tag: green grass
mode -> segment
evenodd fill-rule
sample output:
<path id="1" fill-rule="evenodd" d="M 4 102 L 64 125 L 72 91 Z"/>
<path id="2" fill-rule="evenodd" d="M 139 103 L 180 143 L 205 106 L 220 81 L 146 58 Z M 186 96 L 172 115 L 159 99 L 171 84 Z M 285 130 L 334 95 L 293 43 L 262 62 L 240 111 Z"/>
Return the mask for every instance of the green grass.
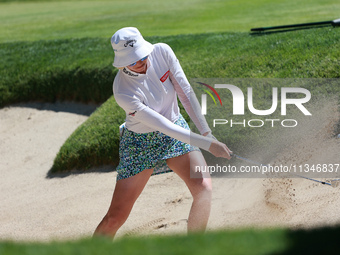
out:
<path id="1" fill-rule="evenodd" d="M 0 42 L 60 39 L 69 39 L 91 37 L 108 38 L 112 36 L 113 32 L 124 26 L 137 26 L 145 36 L 163 36 L 194 33 L 205 33 L 231 31 L 248 31 L 252 27 L 330 20 L 339 18 L 340 3 L 336 0 L 283 0 L 279 1 L 261 0 L 252 1 L 248 0 L 231 0 L 227 1 L 217 0 L 185 0 L 176 0 L 172 1 L 162 0 L 157 1 L 151 0 L 140 1 L 136 0 L 127 1 L 44 1 L 6 1 L 0 4 Z"/>
<path id="2" fill-rule="evenodd" d="M 24 102 L 28 100 L 41 101 L 70 100 L 86 102 L 104 102 L 112 93 L 112 81 L 117 70 L 113 69 L 111 65 L 113 56 L 109 40 L 94 38 L 87 38 L 85 39 L 71 39 L 47 41 L 4 43 L 0 44 L 0 107 L 11 103 Z"/>
<path id="3" fill-rule="evenodd" d="M 119 239 L 113 242 L 106 239 L 84 239 L 76 241 L 41 243 L 24 243 L 0 242 L 0 255 L 41 255 L 45 254 L 52 255 L 60 255 L 77 254 L 88 255 L 93 254 L 104 255 L 108 254 L 125 255 L 133 254 L 164 255 L 184 255 L 189 254 L 206 255 L 217 255 L 221 254 L 240 255 L 277 255 L 300 254 L 327 254 L 329 255 L 338 254 L 339 246 L 337 237 L 339 236 L 340 232 L 339 228 L 319 228 L 321 229 L 303 230 L 297 230 L 293 231 L 281 229 L 263 229 L 257 230 L 251 229 L 228 231 L 220 231 L 203 234 L 197 234 L 186 236 L 169 236 L 129 237 Z"/>
<path id="4" fill-rule="evenodd" d="M 285 231 L 281 230 L 248 230 L 244 231 L 235 231 L 212 233 L 205 235 L 199 234 L 187 236 L 173 236 L 163 237 L 151 236 L 147 238 L 143 237 L 136 238 L 132 237 L 120 239 L 113 242 L 105 239 L 81 240 L 74 242 L 70 242 L 43 244 L 18 244 L 6 243 L 0 244 L 0 254 L 5 255 L 22 254 L 33 255 L 47 254 L 51 255 L 56 254 L 60 255 L 67 254 L 80 254 L 84 255 L 91 254 L 101 254 L 99 255 L 110 254 L 124 255 L 133 254 L 146 254 L 150 255 L 157 254 L 168 255 L 193 254 L 201 255 L 204 254 L 214 255 L 221 254 L 245 254 L 249 255 L 256 254 L 269 254 L 282 251 L 284 248 L 289 246 Z"/>

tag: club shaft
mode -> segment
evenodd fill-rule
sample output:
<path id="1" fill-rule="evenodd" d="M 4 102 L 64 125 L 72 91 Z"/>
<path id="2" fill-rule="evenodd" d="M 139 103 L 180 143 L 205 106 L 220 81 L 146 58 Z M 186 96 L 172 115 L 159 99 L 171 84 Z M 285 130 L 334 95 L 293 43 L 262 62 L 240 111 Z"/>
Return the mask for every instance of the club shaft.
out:
<path id="1" fill-rule="evenodd" d="M 261 166 L 268 166 L 268 165 L 257 162 L 240 156 L 235 154 L 232 154 L 232 156 L 242 160 L 249 163 Z M 317 180 L 307 177 L 295 174 L 293 174 L 294 176 L 302 178 L 316 182 L 326 185 L 328 185 L 332 186 L 331 183 L 326 182 Z"/>

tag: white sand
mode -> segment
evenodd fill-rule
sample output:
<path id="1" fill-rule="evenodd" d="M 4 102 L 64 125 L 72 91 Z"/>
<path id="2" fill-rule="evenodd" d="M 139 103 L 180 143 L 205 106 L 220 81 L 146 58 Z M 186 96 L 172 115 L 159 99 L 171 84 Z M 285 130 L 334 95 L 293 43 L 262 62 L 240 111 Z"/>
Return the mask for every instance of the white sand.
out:
<path id="1" fill-rule="evenodd" d="M 93 107 L 71 103 L 55 104 L 38 104 L 0 108 L 0 239 L 27 240 L 47 240 L 76 238 L 90 236 L 108 208 L 115 183 L 116 172 L 96 172 L 73 175 L 62 178 L 47 178 L 46 176 L 60 147 L 73 131 L 86 120 Z M 284 226 L 295 228 L 305 228 L 340 224 L 340 189 L 298 178 L 290 179 L 250 179 L 214 178 L 213 206 L 209 223 L 209 229 L 252 227 Z M 175 174 L 171 173 L 152 177 L 137 202 L 128 220 L 120 230 L 118 236 L 133 234 L 165 234 L 186 232 L 186 220 L 192 201 L 186 186 Z M 279 156 L 276 161 L 317 162 L 321 159 L 339 163 L 340 139 L 330 138 L 321 134 L 301 140 L 294 151 L 289 150 Z M 324 132 L 324 126 L 319 129 Z"/>

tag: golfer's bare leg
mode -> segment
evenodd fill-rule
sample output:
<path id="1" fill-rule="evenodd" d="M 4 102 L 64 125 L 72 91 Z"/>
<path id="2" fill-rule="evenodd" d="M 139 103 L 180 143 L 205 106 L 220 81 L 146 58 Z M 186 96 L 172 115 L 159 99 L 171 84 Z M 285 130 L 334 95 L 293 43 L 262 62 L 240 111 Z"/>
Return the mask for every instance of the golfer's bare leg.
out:
<path id="1" fill-rule="evenodd" d="M 141 193 L 150 177 L 154 169 L 147 169 L 136 175 L 128 178 L 117 181 L 113 195 L 112 199 L 111 204 L 107 213 L 96 229 L 94 235 L 97 236 L 103 236 L 114 237 L 117 231 L 124 223 L 128 217 L 135 202 Z"/>
<path id="2" fill-rule="evenodd" d="M 188 232 L 203 231 L 205 230 L 209 219 L 211 206 L 212 188 L 211 178 L 209 173 L 194 173 L 195 169 L 195 165 L 203 166 L 207 165 L 201 152 L 197 151 L 193 151 L 184 155 L 167 160 L 168 166 L 182 179 L 183 179 L 190 191 L 193 197 L 193 201 L 188 220 Z M 191 177 L 195 175 L 195 179 Z"/>

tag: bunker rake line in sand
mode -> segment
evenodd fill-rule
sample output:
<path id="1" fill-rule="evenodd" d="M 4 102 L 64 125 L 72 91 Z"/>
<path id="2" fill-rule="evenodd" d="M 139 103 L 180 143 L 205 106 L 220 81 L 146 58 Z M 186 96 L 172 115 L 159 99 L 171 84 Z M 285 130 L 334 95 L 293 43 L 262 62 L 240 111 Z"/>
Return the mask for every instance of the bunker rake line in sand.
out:
<path id="1" fill-rule="evenodd" d="M 312 181 L 320 183 L 324 185 L 328 185 L 334 188 L 339 186 L 340 184 L 340 179 L 334 179 L 329 181 L 331 182 L 327 182 L 318 180 L 304 176 L 296 174 L 292 174 L 293 176 L 306 179 Z M 268 168 L 268 165 L 259 163 L 259 162 L 254 161 L 240 156 L 233 153 L 231 156 L 239 159 L 252 164 L 260 166 L 267 166 Z"/>

